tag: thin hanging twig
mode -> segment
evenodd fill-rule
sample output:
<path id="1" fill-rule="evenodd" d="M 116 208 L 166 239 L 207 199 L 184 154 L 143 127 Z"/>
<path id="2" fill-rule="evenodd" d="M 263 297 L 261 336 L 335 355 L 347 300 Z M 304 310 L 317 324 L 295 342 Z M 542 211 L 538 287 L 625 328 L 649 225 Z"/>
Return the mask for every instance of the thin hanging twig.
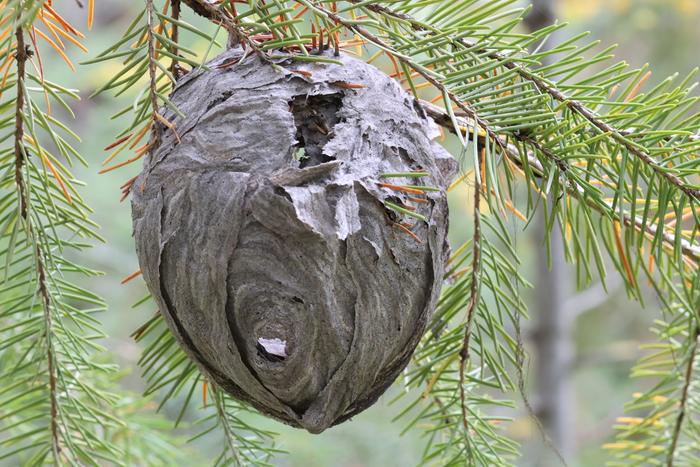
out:
<path id="1" fill-rule="evenodd" d="M 671 444 L 669 450 L 667 458 L 667 467 L 673 467 L 678 444 L 682 431 L 683 424 L 686 414 L 691 384 L 693 380 L 694 372 L 698 349 L 698 342 L 700 335 L 700 326 L 695 325 L 691 337 L 692 343 L 684 377 L 684 382 L 679 407 L 671 440 Z"/>
<path id="2" fill-rule="evenodd" d="M 15 114 L 14 156 L 15 160 L 15 180 L 19 197 L 20 214 L 30 240 L 34 240 L 36 260 L 38 288 L 42 303 L 44 318 L 49 386 L 51 443 L 51 450 L 54 458 L 57 462 L 61 453 L 57 391 L 57 372 L 55 366 L 55 357 L 52 339 L 53 319 L 51 309 L 51 299 L 47 284 L 46 270 L 44 263 L 44 254 L 41 244 L 34 237 L 33 224 L 29 212 L 29 190 L 24 177 L 25 159 L 26 155 L 23 141 L 24 137 L 24 109 L 27 98 L 25 94 L 26 64 L 30 56 L 30 50 L 25 42 L 24 33 L 21 23 L 15 31 L 16 43 L 16 52 L 15 56 L 17 71 Z M 19 3 L 21 12 L 23 2 Z"/>
<path id="3" fill-rule="evenodd" d="M 467 408 L 465 389 L 465 370 L 470 358 L 470 349 L 472 330 L 474 318 L 478 309 L 481 274 L 482 237 L 481 226 L 481 202 L 482 182 L 480 176 L 474 176 L 473 224 L 472 253 L 472 262 L 470 288 L 470 296 L 466 313 L 466 322 L 464 326 L 464 333 L 461 350 L 460 349 L 459 376 L 460 398 L 463 424 L 466 434 L 469 429 L 468 425 Z M 475 174 L 480 174 L 481 156 L 475 162 Z"/>
<path id="4" fill-rule="evenodd" d="M 177 22 L 173 22 L 171 26 L 172 27 L 171 34 L 171 39 L 174 44 L 172 47 L 171 52 L 173 56 L 170 68 L 170 71 L 177 81 L 179 77 L 179 63 L 177 58 L 178 52 L 177 44 L 179 44 L 179 27 Z M 181 5 L 180 0 L 170 0 L 171 10 L 171 16 L 176 21 L 180 21 Z M 174 88 L 176 83 L 172 83 Z"/>
<path id="5" fill-rule="evenodd" d="M 155 38 L 153 29 L 154 25 L 154 18 L 155 14 L 153 0 L 146 0 L 147 20 L 148 63 L 149 77 L 149 91 L 151 103 L 152 127 L 152 139 L 150 147 L 158 147 L 160 140 L 160 129 L 157 117 L 158 106 L 157 85 L 157 80 Z"/>

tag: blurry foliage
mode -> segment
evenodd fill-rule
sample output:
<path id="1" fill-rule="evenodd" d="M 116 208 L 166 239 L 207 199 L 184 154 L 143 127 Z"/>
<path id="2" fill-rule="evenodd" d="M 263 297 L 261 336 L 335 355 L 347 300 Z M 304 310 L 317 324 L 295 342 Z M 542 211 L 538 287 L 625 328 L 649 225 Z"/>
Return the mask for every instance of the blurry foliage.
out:
<path id="1" fill-rule="evenodd" d="M 682 74 L 697 66 L 697 47 L 700 42 L 700 30 L 697 25 L 700 14 L 700 3 L 696 0 L 593 0 L 587 1 L 561 0 L 560 10 L 563 20 L 570 21 L 576 30 L 591 30 L 596 38 L 600 39 L 605 43 L 613 43 L 621 45 L 616 54 L 636 66 L 649 62 L 657 80 L 678 72 Z"/>

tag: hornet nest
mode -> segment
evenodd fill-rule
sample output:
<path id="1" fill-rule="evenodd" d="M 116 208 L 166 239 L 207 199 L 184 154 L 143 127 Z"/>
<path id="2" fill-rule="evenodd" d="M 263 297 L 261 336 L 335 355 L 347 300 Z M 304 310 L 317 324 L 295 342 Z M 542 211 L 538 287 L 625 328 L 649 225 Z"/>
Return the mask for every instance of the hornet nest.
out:
<path id="1" fill-rule="evenodd" d="M 178 132 L 164 128 L 134 185 L 132 205 L 135 241 L 143 276 L 167 324 L 184 350 L 210 380 L 234 397 L 287 424 L 318 433 L 349 418 L 372 405 L 406 367 L 438 299 L 447 255 L 448 211 L 445 188 L 455 171 L 455 160 L 436 142 L 437 128 L 399 84 L 372 66 L 344 55 L 338 58 L 343 64 L 281 61 L 274 67 L 236 47 L 182 78 L 170 98 L 180 112 L 161 111 Z"/>

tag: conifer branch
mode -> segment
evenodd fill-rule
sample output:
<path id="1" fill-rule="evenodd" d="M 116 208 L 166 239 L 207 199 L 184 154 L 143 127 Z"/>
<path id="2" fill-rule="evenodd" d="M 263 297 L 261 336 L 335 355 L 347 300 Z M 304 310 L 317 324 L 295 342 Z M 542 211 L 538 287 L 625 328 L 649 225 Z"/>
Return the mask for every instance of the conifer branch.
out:
<path id="1" fill-rule="evenodd" d="M 0 92 L 8 97 L 0 103 L 0 129 L 4 130 L 0 144 L 1 184 L 5 189 L 0 209 L 0 229 L 2 268 L 0 283 L 0 420 L 0 461 L 16 465 L 70 464 L 75 465 L 125 464 L 125 441 L 138 431 L 140 440 L 130 443 L 128 452 L 138 455 L 147 451 L 150 459 L 168 459 L 163 454 L 168 437 L 131 418 L 144 410 L 123 398 L 124 393 L 114 386 L 114 366 L 106 360 L 95 361 L 95 354 L 106 355 L 96 340 L 106 337 L 94 315 L 104 310 L 105 304 L 98 296 L 74 282 L 72 277 L 95 277 L 98 273 L 65 257 L 65 250 L 80 251 L 89 246 L 86 241 L 101 240 L 89 215 L 89 209 L 74 186 L 75 180 L 69 169 L 74 159 L 85 162 L 64 136 L 78 137 L 51 112 L 51 103 L 57 103 L 71 115 L 71 108 L 64 98 L 78 98 L 77 93 L 47 79 L 43 74 L 42 45 L 49 47 L 71 65 L 64 48 L 69 42 L 85 51 L 79 40 L 84 37 L 47 2 L 40 0 L 0 0 Z M 37 91 L 45 96 L 45 102 L 35 102 L 32 94 Z M 29 66 L 34 61 L 36 73 Z"/>
<path id="2" fill-rule="evenodd" d="M 678 447 L 684 420 L 686 416 L 688 399 L 691 385 L 693 381 L 695 367 L 698 350 L 698 341 L 700 338 L 700 325 L 696 324 L 691 335 L 692 344 L 688 356 L 679 406 L 672 434 L 671 441 L 666 463 L 668 467 L 673 467 L 676 453 Z"/>
<path id="3" fill-rule="evenodd" d="M 517 134 L 513 137 L 520 141 L 531 145 L 552 161 L 563 175 L 568 177 L 569 165 L 558 157 L 555 153 L 545 148 L 530 136 L 525 134 Z M 696 262 L 700 263 L 700 246 L 693 245 L 683 238 L 677 239 L 673 234 L 663 231 L 661 235 L 664 242 L 671 248 L 679 242 L 684 255 Z M 450 115 L 442 109 L 429 102 L 421 101 L 421 105 L 435 122 L 449 131 L 455 132 L 455 125 Z M 605 210 L 598 204 L 582 198 L 583 190 L 574 179 L 569 178 L 568 193 L 585 203 L 591 208 L 606 216 L 611 216 L 613 206 L 607 205 Z M 627 215 L 623 215 L 621 220 L 625 225 L 646 233 L 653 238 L 658 234 L 658 226 L 646 223 L 637 218 L 633 219 Z M 518 149 L 507 142 L 504 138 L 497 136 L 498 147 L 504 148 L 504 154 L 514 163 L 519 166 L 523 165 L 523 160 Z M 463 136 L 474 138 L 473 122 L 460 115 L 455 117 L 457 125 Z M 546 175 L 545 169 L 533 152 L 526 153 L 526 160 L 529 167 L 536 175 L 542 176 Z M 476 137 L 477 143 L 482 148 L 485 143 L 485 139 Z"/>
<path id="4" fill-rule="evenodd" d="M 485 56 L 500 63 L 504 67 L 510 70 L 514 70 L 521 78 L 532 83 L 539 91 L 550 96 L 584 118 L 597 129 L 606 134 L 650 167 L 659 175 L 682 191 L 688 196 L 696 201 L 700 201 L 700 190 L 689 186 L 677 176 L 661 168 L 659 164 L 649 153 L 630 141 L 623 132 L 601 120 L 594 111 L 588 108 L 580 102 L 565 95 L 562 91 L 551 85 L 545 80 L 516 63 L 508 56 L 498 52 L 480 50 L 475 43 L 462 38 L 453 39 L 475 54 L 486 54 Z M 370 4 L 365 7 L 373 11 L 410 23 L 415 30 L 432 34 L 436 32 L 430 29 L 410 15 L 398 12 L 382 5 Z M 361 0 L 347 0 L 354 4 L 366 3 Z"/>
<path id="5" fill-rule="evenodd" d="M 29 49 L 25 42 L 23 27 L 20 23 L 16 29 L 15 35 L 17 43 L 15 56 L 17 87 L 15 119 L 15 180 L 17 187 L 20 209 L 20 215 L 29 238 L 34 244 L 37 277 L 39 293 L 43 307 L 44 329 L 44 335 L 46 342 L 46 357 L 48 372 L 48 379 L 50 407 L 50 415 L 51 451 L 55 462 L 60 463 L 60 457 L 61 448 L 59 438 L 59 410 L 57 398 L 57 377 L 55 365 L 55 358 L 52 338 L 53 330 L 51 304 L 51 300 L 47 285 L 42 244 L 35 238 L 33 222 L 29 215 L 29 192 L 24 177 L 25 154 L 24 145 L 24 120 L 26 65 L 29 58 Z"/>
<path id="6" fill-rule="evenodd" d="M 172 25 L 171 39 L 174 44 L 171 50 L 173 56 L 170 68 L 171 73 L 177 80 L 179 77 L 179 63 L 177 57 L 179 52 L 177 46 L 179 43 L 179 25 L 176 23 L 180 20 L 181 8 L 181 0 L 170 0 L 171 16 L 174 21 Z M 176 86 L 174 82 L 172 86 Z"/>
<path id="7" fill-rule="evenodd" d="M 479 289 L 481 285 L 480 275 L 481 273 L 481 243 L 482 239 L 481 224 L 481 199 L 482 183 L 480 175 L 481 171 L 480 157 L 477 157 L 475 163 L 473 217 L 472 254 L 471 279 L 470 286 L 470 296 L 466 312 L 466 322 L 464 326 L 464 332 L 461 349 L 459 353 L 460 360 L 459 365 L 459 380 L 462 421 L 465 433 L 469 432 L 466 397 L 465 392 L 465 370 L 470 358 L 470 346 L 472 330 L 475 313 L 478 307 L 479 299 Z"/>
<path id="8" fill-rule="evenodd" d="M 149 93 L 151 102 L 152 134 L 152 140 L 148 147 L 156 147 L 160 141 L 160 126 L 158 123 L 158 99 L 157 72 L 155 39 L 153 30 L 155 18 L 153 0 L 146 0 L 146 6 L 147 28 L 149 84 Z"/>
<path id="9" fill-rule="evenodd" d="M 27 219 L 27 207 L 25 197 L 27 190 L 25 185 L 23 176 L 24 158 L 23 141 L 24 137 L 24 124 L 23 117 L 25 96 L 22 84 L 24 83 L 26 62 L 28 58 L 27 49 L 24 40 L 24 34 L 21 25 L 18 25 L 15 34 L 17 42 L 15 56 L 17 75 L 17 92 L 15 106 L 15 132 L 14 145 L 15 167 L 15 180 L 19 193 L 20 214 L 23 219 Z"/>
<path id="10" fill-rule="evenodd" d="M 506 61 L 503 65 L 510 69 L 516 69 L 523 78 L 532 82 L 539 90 L 548 94 L 558 101 L 564 104 L 569 108 L 586 119 L 599 130 L 608 135 L 647 165 L 660 176 L 679 189 L 692 199 L 696 201 L 700 201 L 700 190 L 693 188 L 689 186 L 677 176 L 661 168 L 660 164 L 644 150 L 637 145 L 628 140 L 619 130 L 599 119 L 595 113 L 579 102 L 566 96 L 564 93 L 549 85 L 542 79 L 511 62 Z"/>
<path id="11" fill-rule="evenodd" d="M 196 13 L 207 19 L 223 26 L 236 41 L 248 47 L 259 57 L 266 62 L 270 61 L 268 56 L 243 28 L 224 11 L 214 5 L 207 2 L 207 0 L 181 0 L 187 5 Z"/>
<path id="12" fill-rule="evenodd" d="M 225 442 L 227 447 L 224 448 L 224 452 L 229 454 L 221 454 L 228 458 L 229 458 L 234 465 L 242 465 L 238 453 L 238 449 L 235 443 L 236 435 L 232 430 L 231 423 L 228 418 L 229 416 L 226 409 L 224 395 L 220 394 L 220 390 L 211 383 L 211 388 L 214 395 L 216 411 L 217 412 L 218 422 L 222 427 L 225 434 Z"/>
<path id="13" fill-rule="evenodd" d="M 51 300 L 47 285 L 47 281 L 41 245 L 37 243 L 36 250 L 38 279 L 40 292 L 44 310 L 44 316 L 46 332 L 47 350 L 47 361 L 49 381 L 50 413 L 50 424 L 53 458 L 58 462 L 61 449 L 59 438 L 59 407 L 57 397 L 57 374 L 53 344 L 52 340 L 53 326 L 53 320 L 51 308 Z"/>

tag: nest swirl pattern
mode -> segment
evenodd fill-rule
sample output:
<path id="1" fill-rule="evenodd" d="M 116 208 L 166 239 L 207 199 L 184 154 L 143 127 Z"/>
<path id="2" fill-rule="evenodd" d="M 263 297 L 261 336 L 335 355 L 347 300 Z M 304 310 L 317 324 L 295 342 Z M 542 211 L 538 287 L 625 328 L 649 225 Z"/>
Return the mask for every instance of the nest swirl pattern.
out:
<path id="1" fill-rule="evenodd" d="M 438 299 L 447 253 L 448 208 L 444 189 L 456 169 L 453 159 L 434 140 L 438 130 L 394 80 L 362 61 L 341 55 L 342 64 L 281 62 L 275 67 L 234 48 L 210 62 L 207 70 L 194 71 L 182 78 L 170 99 L 182 113 L 160 110 L 176 127 L 177 134 L 163 127 L 159 145 L 151 151 L 134 185 L 132 206 L 135 242 L 143 276 L 167 324 L 187 354 L 213 383 L 238 399 L 283 422 L 317 434 L 372 405 L 407 365 Z M 441 190 L 417 193 L 390 186 L 429 185 Z M 423 171 L 429 174 L 421 178 L 382 178 L 389 174 Z M 412 216 L 387 206 L 405 206 L 419 216 Z"/>

